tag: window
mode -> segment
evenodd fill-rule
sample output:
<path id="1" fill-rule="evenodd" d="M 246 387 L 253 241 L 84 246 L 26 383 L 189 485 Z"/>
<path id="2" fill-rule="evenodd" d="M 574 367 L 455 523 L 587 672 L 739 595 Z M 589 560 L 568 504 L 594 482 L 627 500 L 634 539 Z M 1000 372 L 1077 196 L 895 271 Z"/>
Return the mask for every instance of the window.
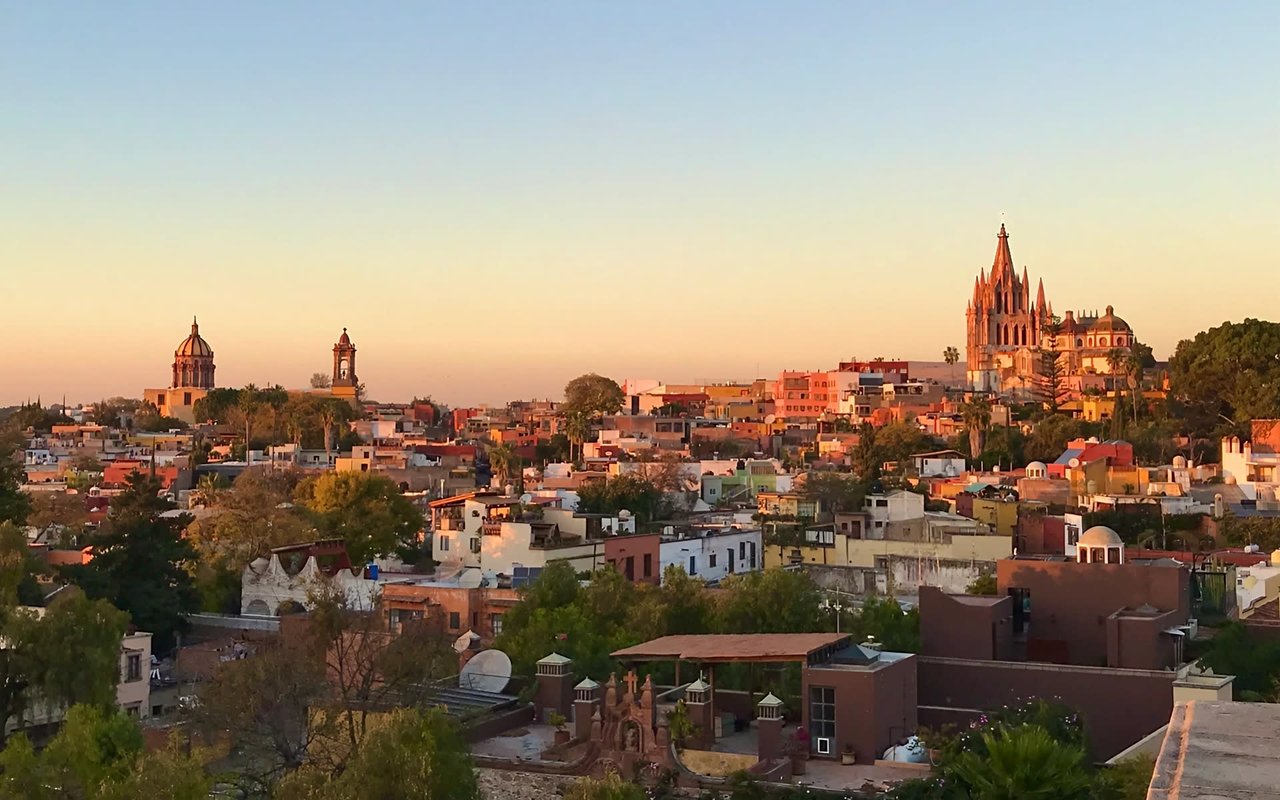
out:
<path id="1" fill-rule="evenodd" d="M 156 405 L 159 407 L 164 407 L 166 399 L 165 395 L 161 394 L 156 397 Z"/>
<path id="2" fill-rule="evenodd" d="M 647 553 L 643 555 L 643 577 L 652 577 L 652 554 Z"/>
<path id="3" fill-rule="evenodd" d="M 163 715 L 163 705 L 153 705 L 151 708 L 151 717 L 157 717 Z"/>
<path id="4" fill-rule="evenodd" d="M 141 654 L 129 654 L 127 657 L 127 675 L 126 680 L 130 682 L 138 681 L 142 679 L 141 670 Z"/>
<path id="5" fill-rule="evenodd" d="M 822 738 L 835 739 L 835 690 L 831 687 L 815 687 L 810 687 L 810 734 L 812 739 Z"/>
<path id="6" fill-rule="evenodd" d="M 746 554 L 746 544 L 748 544 L 744 541 L 739 543 L 739 560 L 745 560 Z"/>
<path id="7" fill-rule="evenodd" d="M 715 568 L 717 565 L 717 555 L 714 553 L 710 553 L 708 556 L 708 568 Z"/>
<path id="8" fill-rule="evenodd" d="M 693 576 L 697 574 L 697 563 L 696 556 L 689 556 L 689 567 L 688 571 L 689 575 Z"/>
<path id="9" fill-rule="evenodd" d="M 635 579 L 634 570 L 634 556 L 628 556 L 625 561 L 624 574 L 628 581 L 632 581 Z"/>
<path id="10" fill-rule="evenodd" d="M 455 630 L 460 628 L 460 612 L 449 612 L 449 623 L 450 629 Z"/>
<path id="11" fill-rule="evenodd" d="M 734 573 L 736 565 L 735 562 L 735 552 L 733 548 L 729 548 L 726 550 L 728 562 L 728 573 Z"/>
<path id="12" fill-rule="evenodd" d="M 183 399 L 183 406 L 190 406 L 192 403 L 192 394 L 189 392 L 184 392 Z"/>
<path id="13" fill-rule="evenodd" d="M 448 552 L 450 548 L 450 538 L 442 535 L 439 538 L 439 550 L 442 552 Z"/>
<path id="14" fill-rule="evenodd" d="M 473 554 L 477 554 L 481 552 L 481 543 L 479 537 L 473 537 L 470 542 L 470 549 Z"/>
<path id="15" fill-rule="evenodd" d="M 754 542 L 751 542 L 749 550 L 749 568 L 753 570 L 756 568 L 756 546 Z"/>
<path id="16" fill-rule="evenodd" d="M 502 634 L 503 620 L 503 615 L 498 613 L 492 613 L 490 616 L 490 626 L 493 637 Z"/>

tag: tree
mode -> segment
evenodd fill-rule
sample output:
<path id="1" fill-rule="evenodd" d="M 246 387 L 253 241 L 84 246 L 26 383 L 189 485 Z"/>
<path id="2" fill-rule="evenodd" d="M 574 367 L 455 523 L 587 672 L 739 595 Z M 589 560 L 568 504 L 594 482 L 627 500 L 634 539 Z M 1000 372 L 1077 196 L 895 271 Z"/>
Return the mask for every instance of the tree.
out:
<path id="1" fill-rule="evenodd" d="M 344 400 L 336 398 L 323 398 L 316 403 L 316 414 L 321 427 L 326 455 L 330 454 L 332 450 L 332 444 L 331 431 L 338 425 L 348 422 L 354 418 L 354 409 Z"/>
<path id="2" fill-rule="evenodd" d="M 572 459 L 581 458 L 582 446 L 591 434 L 591 418 L 585 414 L 577 412 L 566 412 L 565 417 L 565 434 L 570 444 L 569 457 Z"/>
<path id="3" fill-rule="evenodd" d="M 954 366 L 958 363 L 960 356 L 958 349 L 953 346 L 947 346 L 943 352 L 943 358 L 945 362 L 951 369 L 952 384 L 955 384 Z"/>
<path id="4" fill-rule="evenodd" d="M 1179 343 L 1170 362 L 1170 393 L 1180 414 L 1185 432 L 1203 436 L 1228 433 L 1245 433 L 1242 429 L 1252 419 L 1280 417 L 1280 360 L 1275 357 L 1280 351 L 1280 323 L 1246 319 L 1239 323 L 1227 322 Z"/>
<path id="5" fill-rule="evenodd" d="M 46 573 L 48 569 L 43 559 L 30 547 L 25 533 L 15 523 L 0 521 L 0 610 L 18 604 L 32 606 L 41 605 L 44 601 L 44 594 L 36 580 L 36 576 Z"/>
<path id="6" fill-rule="evenodd" d="M 66 707 L 81 701 L 102 706 L 113 704 L 115 696 L 120 643 L 127 623 L 127 616 L 103 601 L 89 601 L 78 589 L 70 588 L 60 593 L 42 617 L 20 607 L 7 606 L 0 610 L 0 633 L 7 644 L 0 653 L 0 731 L 12 719 L 21 715 L 36 695 L 56 707 Z"/>
<path id="7" fill-rule="evenodd" d="M 788 571 L 778 566 L 764 570 L 733 575 L 721 582 L 722 589 L 717 611 L 717 629 L 725 633 L 777 633 L 816 632 L 822 630 L 821 593 L 806 573 Z"/>
<path id="8" fill-rule="evenodd" d="M 211 390 L 203 397 L 195 401 L 192 410 L 194 419 L 201 422 L 214 422 L 226 424 L 231 421 L 233 410 L 238 407 L 241 390 L 226 388 L 216 388 Z"/>
<path id="9" fill-rule="evenodd" d="M 1050 463 L 1058 458 L 1065 449 L 1067 442 L 1082 435 L 1083 429 L 1079 421 L 1062 414 L 1053 414 L 1040 419 L 1024 445 L 1025 459 Z"/>
<path id="10" fill-rule="evenodd" d="M 1056 315 L 1047 319 L 1042 326 L 1043 339 L 1049 343 L 1039 351 L 1039 367 L 1038 384 L 1040 398 L 1044 408 L 1051 414 L 1057 413 L 1066 389 L 1066 373 L 1060 348 L 1061 326 L 1061 319 Z"/>
<path id="11" fill-rule="evenodd" d="M 387 631 L 381 614 L 358 611 L 341 589 L 327 584 L 309 593 L 310 619 L 310 646 L 323 657 L 323 672 L 329 685 L 324 697 L 312 705 L 310 724 L 316 726 L 307 760 L 314 765 L 323 765 L 331 777 L 345 772 L 352 758 L 358 758 L 381 713 L 394 703 L 424 704 L 431 694 L 431 683 L 455 674 L 457 657 L 447 641 L 431 632 L 425 624 L 406 623 L 398 634 Z"/>
<path id="12" fill-rule="evenodd" d="M 70 709 L 59 732 L 39 754 L 24 734 L 13 736 L 0 754 L 0 800 L 52 800 L 66 798 L 85 800 L 130 800 L 141 797 L 162 797 L 174 800 L 199 800 L 208 796 L 212 785 L 196 757 L 183 752 L 174 741 L 165 750 L 144 754 L 142 733 L 136 721 L 114 708 L 108 711 L 93 705 L 76 705 Z"/>
<path id="13" fill-rule="evenodd" d="M 897 652 L 919 652 L 919 609 L 904 610 L 897 600 L 891 597 L 873 597 L 866 598 L 857 614 L 853 615 L 846 630 L 860 639 L 875 639 L 887 650 Z"/>
<path id="14" fill-rule="evenodd" d="M 899 470 L 911 455 L 927 451 L 938 444 L 920 428 L 913 419 L 893 422 L 880 428 L 875 434 L 875 442 L 880 454 L 880 460 L 886 462 L 898 462 Z"/>
<path id="15" fill-rule="evenodd" d="M 152 633 L 156 651 L 164 652 L 173 645 L 175 633 L 185 625 L 185 616 L 199 609 L 199 598 L 191 577 L 196 565 L 196 550 L 182 535 L 190 518 L 185 515 L 161 516 L 174 505 L 159 496 L 160 481 L 140 473 L 129 475 L 127 489 L 116 498 L 104 528 L 92 540 L 94 556 L 90 563 L 63 567 L 64 575 L 82 588 L 89 597 L 106 599 L 118 608 L 128 613 L 138 628 Z"/>
<path id="16" fill-rule="evenodd" d="M 666 517 L 672 510 L 664 495 L 664 490 L 653 480 L 637 472 L 629 472 L 601 481 L 593 481 L 582 484 L 579 488 L 579 499 L 578 510 L 584 513 L 615 514 L 622 510 L 630 511 L 639 523 L 643 524 Z"/>
<path id="17" fill-rule="evenodd" d="M 509 481 L 513 470 L 519 467 L 519 456 L 509 444 L 504 443 L 489 447 L 487 454 L 494 481 L 499 486 L 505 486 Z"/>
<path id="18" fill-rule="evenodd" d="M 971 457 L 976 460 L 983 451 L 983 440 L 991 421 L 991 406 L 985 399 L 975 397 L 962 404 L 960 411 L 965 427 L 968 433 Z"/>
<path id="19" fill-rule="evenodd" d="M 237 399 L 236 410 L 244 428 L 244 445 L 247 453 L 251 446 L 252 421 L 262 402 L 261 394 L 256 385 L 250 383 L 241 389 Z"/>
<path id="20" fill-rule="evenodd" d="M 984 573 L 973 580 L 966 588 L 966 593 L 974 595 L 989 595 L 993 596 L 998 594 L 998 587 L 995 575 L 991 573 Z"/>
<path id="21" fill-rule="evenodd" d="M 326 389 L 331 388 L 332 384 L 330 376 L 323 372 L 314 372 L 310 379 L 310 387 L 314 389 Z"/>
<path id="22" fill-rule="evenodd" d="M 801 490 L 805 497 L 816 501 L 821 511 L 831 513 L 854 512 L 862 509 L 867 489 L 864 483 L 856 479 L 853 475 L 836 472 L 811 471 L 806 474 Z"/>
<path id="23" fill-rule="evenodd" d="M 359 472 L 328 472 L 302 481 L 295 492 L 295 500 L 307 509 L 314 527 L 323 537 L 344 539 L 352 563 L 363 564 L 376 557 L 399 551 L 406 554 L 416 551 L 423 525 L 423 516 L 410 500 L 404 497 L 395 483 L 383 475 Z"/>
<path id="24" fill-rule="evenodd" d="M 32 503 L 26 492 L 20 488 L 25 481 L 25 472 L 20 461 L 15 445 L 0 442 L 0 523 L 11 522 L 20 526 L 25 524 L 32 508 Z"/>
<path id="25" fill-rule="evenodd" d="M 323 770 L 307 767 L 284 781 L 275 795 L 280 800 L 362 800 L 375 797 L 384 800 L 480 800 L 481 796 L 468 749 L 455 724 L 438 710 L 401 709 L 391 713 L 383 725 L 370 733 L 341 773 L 333 776 Z"/>
<path id="26" fill-rule="evenodd" d="M 625 397 L 620 386 L 612 380 L 594 373 L 588 373 L 575 378 L 567 383 L 564 391 L 565 399 L 560 410 L 566 414 L 581 414 L 590 419 L 595 419 L 607 414 L 614 414 L 621 410 Z"/>
<path id="27" fill-rule="evenodd" d="M 199 728 L 211 737 L 234 730 L 237 747 L 245 756 L 237 781 L 250 796 L 267 793 L 284 775 L 303 766 L 309 750 L 321 731 L 310 723 L 309 710 L 325 698 L 327 686 L 323 659 L 305 642 L 284 642 L 261 647 L 249 657 L 223 665 L 203 688 L 195 717 Z"/>
<path id="28" fill-rule="evenodd" d="M 1085 764 L 1085 754 L 1082 748 L 1057 742 L 1044 728 L 1034 725 L 981 733 L 985 753 L 963 752 L 951 768 L 951 773 L 968 788 L 968 797 L 978 800 L 1085 800 L 1091 797 L 1092 782 Z"/>

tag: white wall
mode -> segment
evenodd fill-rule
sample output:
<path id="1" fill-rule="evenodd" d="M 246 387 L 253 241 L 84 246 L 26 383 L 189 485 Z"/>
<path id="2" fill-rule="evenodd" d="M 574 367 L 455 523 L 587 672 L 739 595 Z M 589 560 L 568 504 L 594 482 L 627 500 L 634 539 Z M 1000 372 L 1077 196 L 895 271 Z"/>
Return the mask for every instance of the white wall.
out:
<path id="1" fill-rule="evenodd" d="M 660 546 L 661 573 L 670 565 L 680 566 L 688 573 L 704 581 L 718 581 L 732 574 L 762 569 L 763 554 L 761 531 L 757 530 L 710 534 L 700 537 L 693 537 L 663 541 Z M 690 570 L 690 559 L 694 561 L 694 571 Z M 754 569 L 751 561 L 754 554 Z"/>

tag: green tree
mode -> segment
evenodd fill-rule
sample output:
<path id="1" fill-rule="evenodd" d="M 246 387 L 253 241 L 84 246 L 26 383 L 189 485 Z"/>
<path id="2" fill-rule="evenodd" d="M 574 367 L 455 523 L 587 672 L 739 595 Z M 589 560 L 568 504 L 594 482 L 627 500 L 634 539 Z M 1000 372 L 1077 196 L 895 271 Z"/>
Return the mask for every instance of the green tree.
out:
<path id="1" fill-rule="evenodd" d="M 810 470 L 806 475 L 801 489 L 804 496 L 817 502 L 821 511 L 829 513 L 854 512 L 862 509 L 867 491 L 865 484 L 850 474 L 835 472 L 823 472 Z"/>
<path id="2" fill-rule="evenodd" d="M 1057 414 L 1065 391 L 1066 370 L 1060 349 L 1061 339 L 1061 319 L 1056 315 L 1047 319 L 1042 326 L 1043 341 L 1048 343 L 1039 351 L 1038 390 L 1043 407 L 1051 414 Z"/>
<path id="3" fill-rule="evenodd" d="M 581 414 L 590 419 L 616 413 L 621 410 L 625 397 L 620 386 L 609 378 L 593 373 L 588 373 L 573 379 L 567 383 L 564 390 L 565 400 L 561 407 L 562 414 Z"/>
<path id="4" fill-rule="evenodd" d="M 71 587 L 60 592 L 43 615 L 39 616 L 27 609 L 7 605 L 0 609 L 0 634 L 6 643 L 0 657 L 0 729 L 12 719 L 21 715 L 36 695 L 56 707 L 66 707 L 80 702 L 104 707 L 114 703 L 120 643 L 128 621 L 127 616 L 104 601 L 90 601 L 78 589 Z"/>
<path id="5" fill-rule="evenodd" d="M 881 461 L 893 461 L 899 463 L 899 472 L 903 469 L 911 455 L 928 451 L 936 447 L 937 443 L 934 439 L 921 430 L 919 426 L 912 419 L 894 422 L 884 426 L 877 431 L 875 438 Z"/>
<path id="6" fill-rule="evenodd" d="M 185 515 L 163 516 L 174 504 L 160 497 L 160 482 L 139 472 L 129 476 L 126 490 L 116 498 L 103 531 L 93 538 L 94 556 L 90 563 L 63 567 L 64 575 L 82 588 L 89 597 L 105 599 L 128 613 L 138 628 L 152 633 L 156 651 L 164 652 L 173 645 L 175 635 L 185 624 L 185 616 L 199 609 L 199 600 L 192 577 L 196 564 L 196 550 L 182 534 L 190 518 Z"/>
<path id="7" fill-rule="evenodd" d="M 0 523 L 11 522 L 18 526 L 25 525 L 32 508 L 32 501 L 26 493 L 20 488 L 25 481 L 25 472 L 14 449 L 10 447 L 0 446 Z"/>
<path id="8" fill-rule="evenodd" d="M 1239 323 L 1226 322 L 1179 343 L 1170 362 L 1170 393 L 1178 411 L 1184 432 L 1204 436 L 1227 433 L 1244 433 L 1243 426 L 1253 419 L 1280 417 L 1280 359 L 1275 358 L 1280 349 L 1280 323 L 1246 319 Z"/>
<path id="9" fill-rule="evenodd" d="M 197 800 L 208 796 L 211 784 L 198 761 L 172 744 L 168 749 L 149 754 L 143 753 L 143 735 L 136 721 L 119 711 L 90 705 L 77 705 L 70 708 L 59 732 L 41 752 L 36 752 L 24 733 L 12 737 L 0 754 L 0 800 L 52 800 L 66 798 L 82 800 L 123 800 L 141 797 L 163 797 L 175 800 Z"/>
<path id="10" fill-rule="evenodd" d="M 518 469 L 520 460 L 518 455 L 509 444 L 504 443 L 490 447 L 487 453 L 493 477 L 497 485 L 504 486 L 508 483 L 514 470 Z"/>
<path id="11" fill-rule="evenodd" d="M 402 709 L 392 713 L 386 724 L 369 733 L 354 756 L 339 775 L 332 775 L 326 770 L 307 767 L 284 780 L 274 795 L 279 800 L 362 800 L 375 797 L 383 800 L 480 800 L 481 796 L 468 749 L 455 724 L 439 711 Z"/>
<path id="12" fill-rule="evenodd" d="M 333 441 L 332 434 L 336 426 L 344 424 L 355 418 L 355 410 L 344 400 L 337 398 L 324 398 L 315 403 L 315 412 L 321 428 L 326 455 L 331 454 L 333 447 Z"/>
<path id="13" fill-rule="evenodd" d="M 822 594 L 805 573 L 786 570 L 780 567 L 773 567 L 766 570 L 738 574 L 729 577 L 720 583 L 722 589 L 717 612 L 717 630 L 724 633 L 774 633 L 817 632 L 823 629 Z"/>
<path id="14" fill-rule="evenodd" d="M 327 373 L 321 372 L 316 372 L 311 376 L 309 384 L 312 389 L 326 389 L 331 388 L 332 384 L 331 378 Z"/>
<path id="15" fill-rule="evenodd" d="M 982 732 L 985 753 L 963 752 L 951 768 L 951 773 L 968 788 L 968 797 L 978 800 L 1085 800 L 1091 797 L 1092 781 L 1086 767 L 1085 754 L 1082 748 L 1057 742 L 1043 727 L 1023 726 L 1016 728 Z"/>
<path id="16" fill-rule="evenodd" d="M 328 472 L 319 476 L 308 478 L 299 484 L 295 493 L 295 500 L 308 510 L 315 528 L 323 537 L 344 539 L 352 563 L 363 564 L 376 557 L 398 552 L 407 555 L 416 551 L 423 525 L 423 516 L 410 500 L 404 497 L 395 483 L 383 475 L 360 472 Z"/>
<path id="17" fill-rule="evenodd" d="M 976 578 L 966 586 L 966 594 L 977 595 L 988 595 L 993 596 L 998 594 L 998 587 L 995 575 L 991 573 L 984 573 Z"/>
<path id="18" fill-rule="evenodd" d="M 861 608 L 853 618 L 847 630 L 861 640 L 873 638 L 889 651 L 914 653 L 919 651 L 919 609 L 904 610 L 895 598 L 887 597 L 872 597 L 866 598 Z"/>
<path id="19" fill-rule="evenodd" d="M 1047 415 L 1037 422 L 1034 429 L 1024 445 L 1025 459 L 1050 463 L 1057 459 L 1065 449 L 1067 442 L 1082 435 L 1083 428 L 1079 421 L 1061 414 Z"/>

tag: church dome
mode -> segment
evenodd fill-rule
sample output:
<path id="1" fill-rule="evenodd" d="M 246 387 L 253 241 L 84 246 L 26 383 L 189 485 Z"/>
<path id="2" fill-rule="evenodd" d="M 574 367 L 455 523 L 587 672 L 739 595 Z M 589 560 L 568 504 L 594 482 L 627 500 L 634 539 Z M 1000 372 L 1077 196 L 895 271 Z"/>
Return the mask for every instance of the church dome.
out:
<path id="1" fill-rule="evenodd" d="M 340 346 L 351 346 L 351 341 L 347 332 L 347 329 L 344 327 L 341 335 L 337 343 L 339 347 Z"/>
<path id="2" fill-rule="evenodd" d="M 180 343 L 175 352 L 175 356 L 200 357 L 213 358 L 213 352 L 210 346 L 199 334 L 197 322 L 193 319 L 190 335 Z"/>
<path id="3" fill-rule="evenodd" d="M 1076 544 L 1081 547 L 1097 547 L 1101 548 L 1114 547 L 1122 547 L 1123 543 L 1118 534 L 1111 528 L 1099 525 L 1092 527 L 1083 533 Z"/>
<path id="4" fill-rule="evenodd" d="M 1036 461 L 1032 461 L 1025 467 L 1025 474 L 1028 479 L 1043 479 L 1047 477 L 1047 467 L 1044 462 Z"/>
<path id="5" fill-rule="evenodd" d="M 1113 307 L 1109 305 L 1106 308 L 1106 313 L 1095 321 L 1091 327 L 1095 331 L 1129 332 L 1131 330 L 1127 322 L 1115 315 Z"/>

